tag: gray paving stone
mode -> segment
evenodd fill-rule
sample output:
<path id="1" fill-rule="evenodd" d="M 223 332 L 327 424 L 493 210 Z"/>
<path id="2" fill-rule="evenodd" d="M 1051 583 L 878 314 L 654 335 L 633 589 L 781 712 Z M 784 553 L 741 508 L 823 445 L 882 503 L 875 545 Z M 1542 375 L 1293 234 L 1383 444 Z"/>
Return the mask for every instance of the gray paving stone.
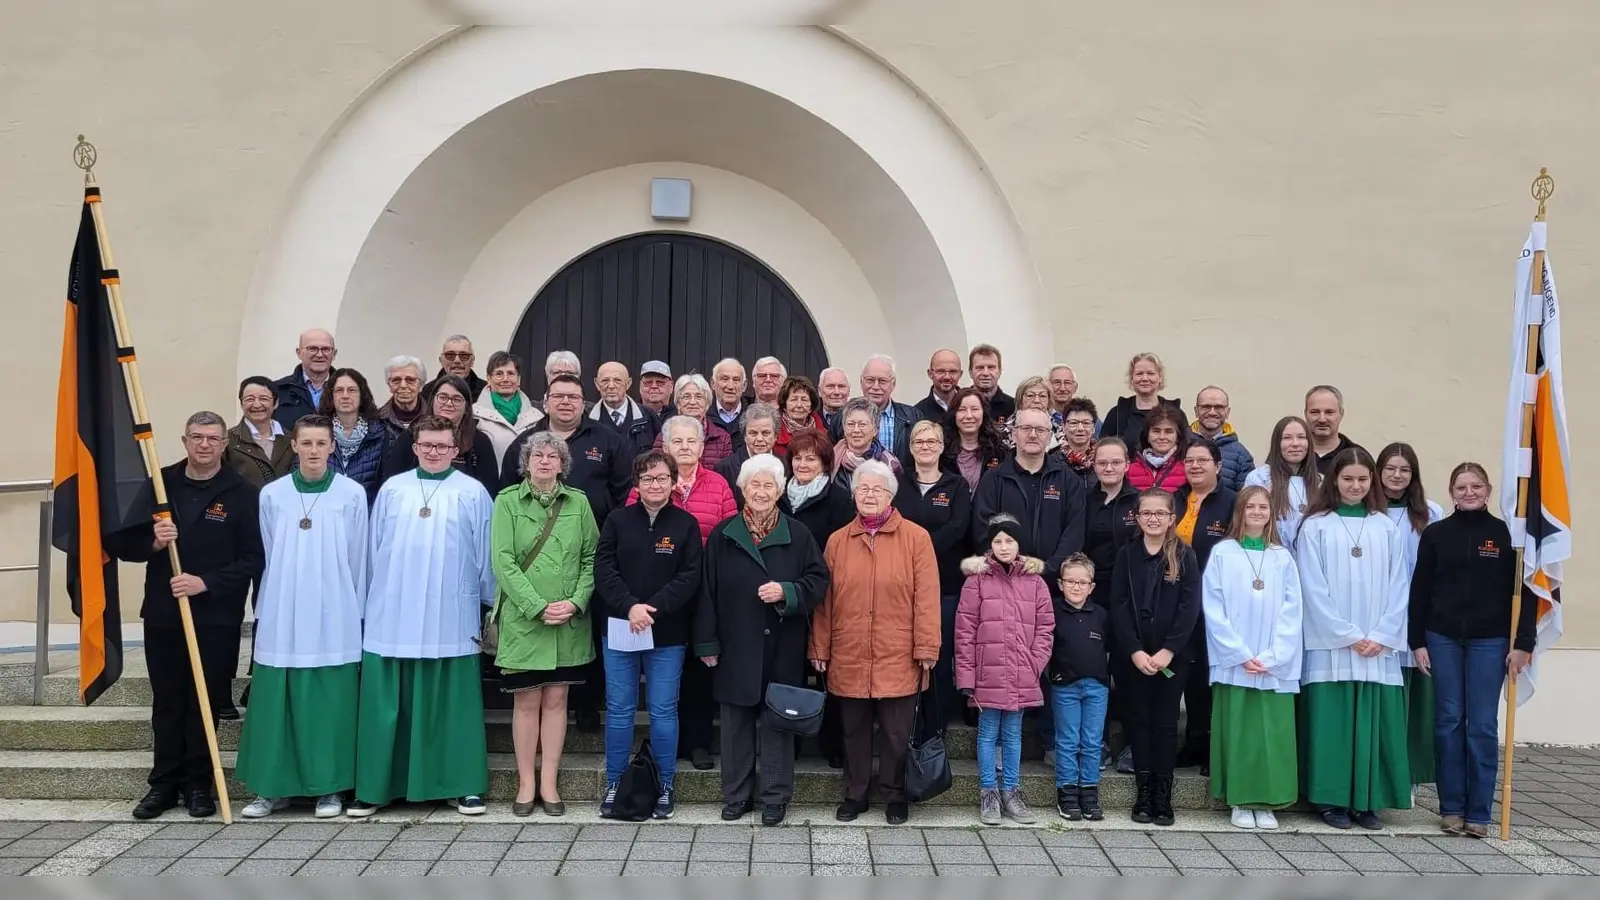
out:
<path id="1" fill-rule="evenodd" d="M 18 822 L 0 821 L 0 841 L 10 840 L 27 836 L 39 830 L 44 824 L 35 822 Z"/>
<path id="2" fill-rule="evenodd" d="M 102 858 L 90 857 L 58 857 L 44 861 L 38 866 L 29 870 L 28 874 L 34 876 L 84 876 L 93 874 L 106 860 Z"/>
<path id="3" fill-rule="evenodd" d="M 1191 850 L 1163 849 L 1171 863 L 1181 868 L 1206 869 L 1215 869 L 1219 868 L 1234 869 L 1233 865 L 1224 858 L 1221 852 L 1213 849 L 1199 849 Z"/>
<path id="4" fill-rule="evenodd" d="M 1100 848 L 1093 832 L 1087 831 L 1074 831 L 1062 832 L 1044 831 L 1037 834 L 1041 844 L 1047 848 L 1065 847 L 1086 848 Z"/>
<path id="5" fill-rule="evenodd" d="M 986 845 L 992 847 L 1040 847 L 1039 839 L 1033 830 L 1014 828 L 990 828 L 981 832 L 981 837 Z"/>
<path id="6" fill-rule="evenodd" d="M 1158 848 L 1164 850 L 1208 850 L 1213 849 L 1204 834 L 1196 832 L 1185 832 L 1159 831 L 1150 836 Z"/>
<path id="7" fill-rule="evenodd" d="M 357 876 L 362 874 L 369 865 L 368 861 L 362 860 L 332 859 L 314 859 L 307 862 L 295 872 L 295 876 Z"/>
<path id="8" fill-rule="evenodd" d="M 1479 874 L 1530 874 L 1532 870 L 1516 860 L 1502 855 L 1497 854 L 1493 856 L 1471 856 L 1462 858 L 1461 862 L 1473 871 Z"/>
<path id="9" fill-rule="evenodd" d="M 681 876 L 686 873 L 686 861 L 642 860 L 631 858 L 625 863 L 621 874 L 625 876 L 636 875 Z"/>
<path id="10" fill-rule="evenodd" d="M 1055 876 L 1059 873 L 1054 865 L 1044 865 L 1012 864 L 1001 862 L 996 863 L 998 874 L 1004 876 L 1011 875 L 1034 876 Z"/>
<path id="11" fill-rule="evenodd" d="M 378 858 L 384 861 L 395 860 L 431 862 L 440 858 L 451 844 L 444 842 L 420 841 L 401 842 L 397 841 L 388 845 L 380 854 Z"/>
<path id="12" fill-rule="evenodd" d="M 178 823 L 169 825 L 159 832 L 159 837 L 164 840 L 183 839 L 204 839 L 212 837 L 224 830 L 224 826 L 220 824 L 206 823 Z"/>
<path id="13" fill-rule="evenodd" d="M 925 831 L 924 836 L 925 843 L 930 847 L 939 846 L 981 846 L 983 842 L 981 837 L 975 832 L 967 829 L 945 828 L 933 828 Z"/>
<path id="14" fill-rule="evenodd" d="M 822 827 L 812 830 L 811 838 L 813 845 L 851 845 L 865 847 L 868 842 L 866 829 L 859 827 Z"/>
<path id="15" fill-rule="evenodd" d="M 1600 847 L 1592 844 L 1576 841 L 1541 840 L 1536 842 L 1559 857 L 1568 858 L 1591 858 L 1600 857 Z M 1493 853 L 1497 853 L 1492 846 L 1487 846 L 1485 841 L 1473 841 L 1476 845 Z M 1451 854 L 1461 856 L 1468 854 Z"/>
<path id="16" fill-rule="evenodd" d="M 1280 851 L 1290 850 L 1308 852 L 1329 852 L 1328 848 L 1321 843 L 1317 836 L 1309 834 L 1294 834 L 1279 833 L 1261 835 L 1262 840 L 1272 849 Z"/>
<path id="17" fill-rule="evenodd" d="M 627 856 L 627 861 L 656 862 L 683 862 L 689 859 L 691 845 L 686 842 L 679 843 L 667 842 L 640 842 L 636 841 Z"/>
<path id="18" fill-rule="evenodd" d="M 338 837 L 343 840 L 374 841 L 390 841 L 396 839 L 403 829 L 399 823 L 382 823 L 367 821 L 358 821 L 350 823 Z M 479 826 L 483 827 L 502 827 L 500 826 Z M 515 829 L 520 826 L 508 826 Z"/>
<path id="19" fill-rule="evenodd" d="M 96 871 L 95 875 L 108 876 L 151 876 L 161 874 L 173 861 L 169 859 L 160 858 L 120 857 L 109 861 Z"/>
<path id="20" fill-rule="evenodd" d="M 30 837 L 13 841 L 0 847 L 0 858 L 51 858 L 74 843 L 75 839 L 42 839 Z"/>
<path id="21" fill-rule="evenodd" d="M 596 875 L 611 876 L 620 875 L 624 864 L 623 860 L 570 860 L 562 864 L 558 872 L 559 875 Z M 707 872 L 702 874 L 745 874 L 741 871 L 736 873 L 728 872 Z M 704 864 L 708 865 L 732 865 L 730 864 Z"/>
<path id="22" fill-rule="evenodd" d="M 808 846 L 811 842 L 811 832 L 808 827 L 795 825 L 781 827 L 763 828 L 753 831 L 752 845 L 757 846 L 765 844 L 803 844 Z"/>
<path id="23" fill-rule="evenodd" d="M 57 858 L 93 858 L 108 859 L 118 855 L 139 842 L 138 838 L 109 838 L 94 836 L 74 843 L 59 854 Z"/>
<path id="24" fill-rule="evenodd" d="M 318 860 L 365 861 L 376 860 L 389 843 L 384 841 L 369 841 L 335 840 L 323 846 L 313 858 Z"/>
<path id="25" fill-rule="evenodd" d="M 402 842 L 419 841 L 434 842 L 450 842 L 455 840 L 462 830 L 462 826 L 454 825 L 420 824 L 402 830 L 395 840 Z"/>
<path id="26" fill-rule="evenodd" d="M 559 861 L 566 858 L 569 845 L 564 843 L 548 842 L 513 844 L 507 852 L 504 858 L 512 860 L 550 860 Z"/>
<path id="27" fill-rule="evenodd" d="M 1179 876 L 1177 868 L 1170 867 L 1119 867 L 1120 874 L 1127 876 Z"/>
<path id="28" fill-rule="evenodd" d="M 1271 849 L 1260 835 L 1234 832 L 1205 834 L 1210 844 L 1218 850 L 1227 851 L 1267 851 Z"/>
<path id="29" fill-rule="evenodd" d="M 1178 872 L 1185 877 L 1197 877 L 1218 876 L 1241 877 L 1246 874 L 1232 868 L 1199 868 L 1179 867 Z"/>
<path id="30" fill-rule="evenodd" d="M 499 841 L 510 842 L 516 840 L 522 831 L 523 825 L 516 823 L 499 824 L 495 823 L 472 824 L 463 828 L 456 841 L 463 842 L 488 841 Z M 348 833 L 343 837 L 349 837 Z"/>
<path id="31" fill-rule="evenodd" d="M 811 861 L 811 848 L 809 844 L 767 844 L 757 843 L 752 845 L 751 854 L 752 869 L 762 864 L 779 863 L 803 863 L 809 868 Z M 636 858 L 639 847 L 636 845 L 634 854 L 629 859 Z"/>
<path id="32" fill-rule="evenodd" d="M 519 842 L 564 842 L 569 843 L 576 838 L 578 831 L 578 826 L 567 824 L 539 824 L 535 825 L 525 825 L 516 839 Z"/>
<path id="33" fill-rule="evenodd" d="M 870 856 L 867 846 L 856 846 L 821 844 L 812 845 L 812 857 L 813 865 L 859 865 L 864 866 L 870 864 Z"/>
<path id="34" fill-rule="evenodd" d="M 306 864 L 306 860 L 244 860 L 226 874 L 293 874 Z M 183 863 L 229 863 L 233 860 L 178 860 Z M 166 870 L 166 874 L 173 874 L 173 870 Z M 178 868 L 175 862 L 172 868 Z"/>
<path id="35" fill-rule="evenodd" d="M 631 843 L 640 829 L 639 824 L 608 824 L 586 825 L 582 826 L 578 834 L 578 841 L 603 841 Z"/>
<path id="36" fill-rule="evenodd" d="M 959 846 L 932 846 L 928 848 L 931 858 L 936 865 L 953 864 L 969 864 L 992 865 L 993 861 L 990 852 L 986 847 L 958 845 Z"/>
<path id="37" fill-rule="evenodd" d="M 914 865 L 931 866 L 932 862 L 927 847 L 920 845 L 881 845 L 873 844 L 871 848 L 871 856 L 875 869 L 882 865 Z"/>
<path id="38" fill-rule="evenodd" d="M 631 840 L 627 839 L 608 841 L 597 839 L 575 841 L 566 854 L 566 860 L 625 860 L 629 855 Z"/>
<path id="39" fill-rule="evenodd" d="M 1338 855 L 1355 870 L 1364 874 L 1406 874 L 1414 871 L 1405 861 L 1388 853 L 1343 853 Z"/>
<path id="40" fill-rule="evenodd" d="M 406 877 L 425 876 L 433 863 L 428 860 L 379 860 L 370 864 L 368 868 L 369 873 L 376 876 L 402 876 Z"/>
<path id="41" fill-rule="evenodd" d="M 767 862 L 765 863 L 752 863 L 750 875 L 756 876 L 806 877 L 811 875 L 811 865 L 807 863 L 779 862 Z"/>
<path id="42" fill-rule="evenodd" d="M 1223 850 L 1224 859 L 1240 870 L 1281 870 L 1287 868 L 1292 868 L 1277 852 L 1265 849 L 1259 850 Z"/>
<path id="43" fill-rule="evenodd" d="M 1538 874 L 1563 875 L 1583 875 L 1590 874 L 1584 868 L 1564 859 L 1553 857 L 1530 857 L 1519 860 Z"/>
<path id="44" fill-rule="evenodd" d="M 507 859 L 499 863 L 493 873 L 497 875 L 548 876 L 556 874 L 561 863 L 557 860 L 519 860 Z"/>
<path id="45" fill-rule="evenodd" d="M 30 858 L 6 858 L 0 857 L 0 875 L 22 875 L 46 861 L 44 857 Z"/>
<path id="46" fill-rule="evenodd" d="M 185 855 L 198 847 L 203 842 L 198 839 L 168 840 L 156 838 L 139 842 L 126 850 L 120 857 L 149 858 L 163 858 L 174 859 Z"/>
<path id="47" fill-rule="evenodd" d="M 1302 872 L 1345 872 L 1352 871 L 1350 866 L 1334 853 L 1322 851 L 1286 850 L 1278 851 L 1289 863 Z"/>
<path id="48" fill-rule="evenodd" d="M 872 830 L 868 832 L 869 844 L 873 846 L 926 846 L 922 829 L 885 828 Z"/>
<path id="49" fill-rule="evenodd" d="M 747 844 L 752 842 L 754 833 L 753 829 L 747 826 L 703 826 L 696 829 L 695 843 L 720 844 Z"/>
<path id="50" fill-rule="evenodd" d="M 748 862 L 751 855 L 751 845 L 740 843 L 705 843 L 697 841 L 692 847 L 689 858 L 691 862 L 708 861 Z"/>
<path id="51" fill-rule="evenodd" d="M 306 860 L 311 858 L 326 842 L 281 839 L 275 838 L 264 843 L 249 855 L 252 859 L 293 859 Z"/>
<path id="52" fill-rule="evenodd" d="M 1086 867 L 1069 870 L 1062 868 L 1063 875 L 1080 876 L 1104 876 L 1117 877 L 1121 875 L 1115 867 Z"/>
<path id="53" fill-rule="evenodd" d="M 1145 834 L 1136 832 L 1108 831 L 1095 833 L 1100 846 L 1104 848 L 1137 849 L 1153 850 L 1158 848 L 1151 837 Z"/>
<path id="54" fill-rule="evenodd" d="M 640 829 L 635 839 L 635 843 L 672 842 L 692 842 L 695 832 L 695 827 L 687 825 L 667 824 L 654 824 L 650 827 Z"/>
<path id="55" fill-rule="evenodd" d="M 1427 837 L 1424 841 L 1439 851 L 1453 856 L 1476 855 L 1497 855 L 1499 852 L 1492 843 L 1483 840 L 1458 836 Z"/>
<path id="56" fill-rule="evenodd" d="M 1378 852 L 1384 849 L 1375 838 L 1359 834 L 1340 834 L 1334 835 L 1318 834 L 1313 836 L 1327 850 L 1338 853 L 1353 852 L 1351 853 Z M 1285 849 L 1302 849 L 1297 847 Z"/>
<path id="57" fill-rule="evenodd" d="M 429 876 L 479 877 L 490 875 L 498 865 L 495 861 L 483 860 L 442 860 L 433 864 L 429 870 Z"/>
<path id="58" fill-rule="evenodd" d="M 1079 868 L 1104 868 L 1112 865 L 1105 852 L 1096 847 L 1049 847 L 1047 851 L 1057 866 L 1064 872 Z"/>
<path id="59" fill-rule="evenodd" d="M 342 824 L 320 823 L 288 823 L 276 837 L 285 840 L 308 841 L 329 841 L 339 836 L 347 827 Z"/>
<path id="60" fill-rule="evenodd" d="M 990 876 L 998 874 L 997 869 L 991 864 L 951 863 L 936 863 L 936 870 L 940 876 Z"/>
<path id="61" fill-rule="evenodd" d="M 301 865 L 300 861 L 261 860 L 257 861 L 213 858 L 187 858 L 173 861 L 162 875 L 191 875 L 214 876 L 234 874 L 240 866 L 251 864 L 259 868 L 255 871 L 247 870 L 239 874 L 292 874 L 293 869 Z M 288 868 L 288 871 L 274 871 L 264 867 Z"/>
<path id="62" fill-rule="evenodd" d="M 992 860 L 997 866 L 1012 865 L 1054 865 L 1048 853 L 1041 846 L 998 846 L 992 845 L 988 848 Z"/>
<path id="63" fill-rule="evenodd" d="M 857 864 L 827 864 L 823 865 L 814 865 L 812 872 L 814 876 L 837 877 L 857 877 L 868 876 L 872 874 L 870 866 Z M 694 874 L 692 869 L 690 875 Z"/>
<path id="64" fill-rule="evenodd" d="M 215 837 L 203 841 L 197 842 L 188 855 L 198 857 L 223 858 L 233 858 L 240 859 L 248 857 L 267 842 L 259 839 L 240 839 L 221 837 Z M 151 844 L 168 843 L 164 840 L 143 841 L 129 851 L 131 853 Z M 173 844 L 192 843 L 188 841 L 172 841 Z"/>
<path id="65" fill-rule="evenodd" d="M 448 848 L 442 857 L 442 861 L 492 861 L 497 862 L 505 856 L 512 844 L 508 841 L 487 841 L 477 842 L 457 841 Z"/>
<path id="66" fill-rule="evenodd" d="M 1107 848 L 1106 852 L 1112 864 L 1119 869 L 1125 869 L 1131 867 L 1170 867 L 1171 863 L 1162 851 L 1152 848 Z"/>
<path id="67" fill-rule="evenodd" d="M 77 841 L 90 837 L 103 829 L 107 823 L 99 822 L 57 822 L 44 825 L 29 836 L 36 839 L 65 839 L 71 841 Z"/>
<path id="68" fill-rule="evenodd" d="M 920 864 L 874 863 L 873 868 L 873 874 L 883 876 L 911 876 L 922 877 L 935 876 L 937 872 L 931 863 Z"/>
<path id="69" fill-rule="evenodd" d="M 217 837 L 229 839 L 250 839 L 264 841 L 277 835 L 284 827 L 283 823 L 268 823 L 264 822 L 244 823 L 236 822 L 235 824 L 226 826 L 218 833 Z M 164 833 L 156 837 L 165 837 Z"/>
<path id="70" fill-rule="evenodd" d="M 1405 859 L 1406 864 L 1418 872 L 1424 874 L 1447 874 L 1470 873 L 1470 869 L 1462 863 L 1444 854 L 1432 854 L 1410 856 Z"/>

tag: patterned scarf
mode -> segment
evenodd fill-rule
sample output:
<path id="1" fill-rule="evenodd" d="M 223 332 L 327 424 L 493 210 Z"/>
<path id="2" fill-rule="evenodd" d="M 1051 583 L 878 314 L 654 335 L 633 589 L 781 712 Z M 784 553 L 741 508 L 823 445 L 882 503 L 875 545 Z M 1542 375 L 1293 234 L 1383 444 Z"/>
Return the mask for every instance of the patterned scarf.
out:
<path id="1" fill-rule="evenodd" d="M 758 513 L 747 504 L 742 513 L 743 520 L 754 541 L 758 546 L 773 531 L 778 521 L 779 513 L 775 505 L 764 514 Z"/>
<path id="2" fill-rule="evenodd" d="M 859 515 L 860 522 L 865 530 L 871 535 L 875 536 L 895 511 L 891 508 L 879 514 L 871 516 L 865 515 Z"/>
<path id="3" fill-rule="evenodd" d="M 358 419 L 354 428 L 347 432 L 336 417 L 333 421 L 333 436 L 341 462 L 348 463 L 351 457 L 357 452 L 368 433 L 368 425 L 364 419 Z"/>
<path id="4" fill-rule="evenodd" d="M 530 479 L 528 483 L 532 498 L 542 507 L 546 509 L 550 509 L 561 492 L 561 482 L 558 480 L 550 491 L 541 491 Z"/>
<path id="5" fill-rule="evenodd" d="M 849 449 L 846 442 L 842 440 L 836 444 L 834 472 L 852 472 L 863 462 L 870 459 L 879 461 L 888 465 L 897 476 L 901 473 L 902 467 L 898 459 L 886 451 L 880 441 L 875 437 L 865 454 L 857 454 Z"/>
<path id="6" fill-rule="evenodd" d="M 680 470 L 676 487 L 678 504 L 681 507 L 685 507 L 691 495 L 701 467 L 697 464 L 693 471 L 685 473 Z"/>
<path id="7" fill-rule="evenodd" d="M 1075 451 L 1068 449 L 1063 445 L 1066 460 L 1069 465 L 1077 469 L 1086 469 L 1091 467 L 1095 449 L 1095 442 L 1091 441 L 1084 451 Z"/>

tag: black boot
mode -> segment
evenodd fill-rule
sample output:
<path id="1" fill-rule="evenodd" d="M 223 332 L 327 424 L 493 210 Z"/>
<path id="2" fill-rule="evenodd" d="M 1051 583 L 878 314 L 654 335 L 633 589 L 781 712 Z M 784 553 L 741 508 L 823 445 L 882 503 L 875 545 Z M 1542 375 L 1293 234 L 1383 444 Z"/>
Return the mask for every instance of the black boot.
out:
<path id="1" fill-rule="evenodd" d="M 1104 817 L 1103 809 L 1101 808 L 1098 787 L 1099 786 L 1083 786 L 1080 790 L 1080 803 L 1085 819 L 1092 821 L 1101 821 Z"/>
<path id="2" fill-rule="evenodd" d="M 1152 775 L 1148 772 L 1137 772 L 1136 777 L 1136 795 L 1132 809 L 1131 817 L 1133 822 L 1141 824 L 1148 824 L 1152 822 Z"/>
<path id="3" fill-rule="evenodd" d="M 182 799 L 180 791 L 173 787 L 152 787 L 134 808 L 132 814 L 134 818 L 144 820 L 158 818 L 164 811 L 177 807 Z"/>
<path id="4" fill-rule="evenodd" d="M 1172 799 L 1173 776 L 1169 774 L 1157 774 L 1152 777 L 1150 804 L 1151 819 L 1155 825 L 1165 827 L 1173 825 L 1175 821 Z"/>
<path id="5" fill-rule="evenodd" d="M 1057 802 L 1058 814 L 1064 819 L 1071 821 L 1080 821 L 1083 817 L 1080 796 L 1081 787 L 1077 785 L 1063 785 L 1057 787 Z"/>

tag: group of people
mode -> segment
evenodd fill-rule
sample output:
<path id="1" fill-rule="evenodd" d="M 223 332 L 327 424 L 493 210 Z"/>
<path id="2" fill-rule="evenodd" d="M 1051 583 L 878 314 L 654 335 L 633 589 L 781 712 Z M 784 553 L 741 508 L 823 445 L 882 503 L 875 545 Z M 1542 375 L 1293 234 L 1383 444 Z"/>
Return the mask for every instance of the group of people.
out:
<path id="1" fill-rule="evenodd" d="M 1397 442 L 1373 456 L 1341 434 L 1343 395 L 1325 384 L 1306 393 L 1304 415 L 1281 418 L 1259 466 L 1231 427 L 1229 395 L 1217 385 L 1199 390 L 1190 422 L 1153 353 L 1133 357 L 1125 396 L 1102 417 L 1064 364 L 1003 393 L 1001 351 L 979 344 L 966 357 L 941 349 L 928 363 L 929 394 L 914 406 L 894 401 L 898 374 L 888 357 L 869 358 L 853 392 L 847 372 L 828 368 L 815 383 L 773 359 L 717 362 L 708 379 L 647 361 L 634 378 L 620 362 L 598 366 L 589 403 L 578 357 L 562 350 L 546 359 L 542 403 L 522 391 L 522 362 L 505 351 L 490 355 L 484 380 L 465 336 L 447 339 L 434 380 L 416 357 L 395 358 L 383 373 L 391 395 L 380 408 L 361 372 L 335 367 L 333 336 L 317 329 L 301 335 L 298 368 L 284 379 L 246 378 L 238 392 L 243 418 L 232 430 L 215 412 L 195 413 L 184 427 L 185 460 L 162 471 L 170 504 L 110 543 L 119 558 L 148 562 L 144 613 L 154 701 L 155 762 L 140 819 L 184 803 L 194 816 L 214 810 L 201 716 L 238 717 L 228 697 L 248 597 L 256 613 L 252 684 L 236 771 L 256 796 L 243 815 L 265 817 L 298 797 L 313 798 L 318 816 L 365 816 L 391 802 L 445 800 L 467 815 L 483 812 L 488 778 L 481 683 L 486 672 L 511 699 L 517 815 L 565 813 L 558 777 L 570 710 L 605 729 L 606 817 L 632 755 L 641 688 L 661 790 L 652 815 L 671 818 L 678 758 L 710 769 L 713 720 L 719 720 L 724 819 L 782 823 L 793 792 L 796 741 L 766 707 L 771 685 L 825 689 L 820 750 L 844 775 L 838 819 L 856 820 L 880 793 L 888 823 L 907 822 L 907 750 L 962 716 L 976 724 L 981 822 L 1035 821 L 1019 787 L 1025 710 L 1051 750 L 1061 817 L 1098 820 L 1108 720 L 1119 721 L 1137 786 L 1133 821 L 1171 826 L 1174 769 L 1198 764 L 1240 828 L 1276 828 L 1275 812 L 1306 798 L 1331 826 L 1381 828 L 1380 810 L 1409 807 L 1413 784 L 1437 780 L 1445 831 L 1484 835 L 1496 776 L 1496 698 L 1507 669 L 1526 666 L 1533 646 L 1533 604 L 1513 632 L 1509 618 L 1516 573 L 1508 528 L 1489 511 L 1487 472 L 1467 462 L 1450 474 L 1451 516 L 1425 497 L 1415 451 Z M 213 710 L 197 709 L 174 597 L 191 597 Z M 165 548 L 178 537 L 184 575 L 173 576 Z"/>

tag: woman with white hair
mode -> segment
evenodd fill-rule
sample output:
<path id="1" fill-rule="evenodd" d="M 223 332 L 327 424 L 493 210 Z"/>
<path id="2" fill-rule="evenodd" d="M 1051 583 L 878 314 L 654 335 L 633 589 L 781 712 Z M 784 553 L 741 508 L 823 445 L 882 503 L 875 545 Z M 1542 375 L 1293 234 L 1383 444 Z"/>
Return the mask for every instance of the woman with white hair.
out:
<path id="1" fill-rule="evenodd" d="M 828 591 L 814 618 L 809 654 L 815 669 L 826 674 L 829 693 L 838 697 L 844 748 L 844 797 L 835 814 L 839 821 L 852 821 L 870 806 L 874 720 L 883 736 L 878 777 L 886 800 L 886 822 L 901 825 L 910 817 L 904 790 L 904 766 L 919 693 L 927 686 L 929 673 L 938 660 L 941 646 L 941 618 L 938 561 L 928 531 L 904 518 L 891 504 L 899 486 L 894 472 L 888 464 L 869 459 L 857 466 L 850 480 L 858 512 L 854 520 L 828 538 L 824 557 L 832 576 Z"/>
<path id="2" fill-rule="evenodd" d="M 777 508 L 785 487 L 784 466 L 775 456 L 764 454 L 747 459 L 739 474 L 739 486 L 745 497 L 745 510 L 719 525 L 708 538 L 703 559 L 705 578 L 694 621 L 694 654 L 714 672 L 713 696 L 721 705 L 721 729 L 723 821 L 736 821 L 763 804 L 762 823 L 769 826 L 781 824 L 793 795 L 795 739 L 763 725 L 759 729 L 760 770 L 756 768 L 758 728 L 768 684 L 802 685 L 804 677 L 809 615 L 822 600 L 829 578 L 821 549 L 808 531 Z"/>
<path id="3" fill-rule="evenodd" d="M 384 368 L 384 379 L 391 396 L 378 410 L 378 418 L 389 430 L 394 438 L 409 438 L 411 424 L 428 410 L 420 394 L 427 383 L 426 367 L 421 360 L 413 356 L 402 355 L 391 358 Z"/>
<path id="4" fill-rule="evenodd" d="M 834 477 L 843 486 L 853 486 L 853 472 L 866 461 L 878 461 L 889 467 L 893 476 L 898 476 L 902 470 L 902 463 L 879 440 L 879 412 L 867 398 L 857 397 L 847 402 L 841 413 L 843 437 L 835 446 L 834 459 Z"/>
<path id="5" fill-rule="evenodd" d="M 711 388 L 703 376 L 691 373 L 679 377 L 674 388 L 674 402 L 678 415 L 695 420 L 701 427 L 702 454 L 699 464 L 708 469 L 713 469 L 733 453 L 734 447 L 729 433 L 722 427 L 708 427 L 707 415 L 712 401 Z M 665 449 L 665 427 L 655 440 L 654 449 Z"/>
<path id="6" fill-rule="evenodd" d="M 501 690 L 513 695 L 512 737 L 519 782 L 512 813 L 526 817 L 542 802 L 547 816 L 562 816 L 566 810 L 557 790 L 558 773 L 567 725 L 568 687 L 583 683 L 586 666 L 595 658 L 588 607 L 594 590 L 594 569 L 599 533 L 585 493 L 563 483 L 572 463 L 566 441 L 548 432 L 534 434 L 520 449 L 524 480 L 500 493 L 495 502 L 491 533 L 491 563 L 499 587 L 490 617 L 500 628 L 495 663 L 502 671 Z"/>

